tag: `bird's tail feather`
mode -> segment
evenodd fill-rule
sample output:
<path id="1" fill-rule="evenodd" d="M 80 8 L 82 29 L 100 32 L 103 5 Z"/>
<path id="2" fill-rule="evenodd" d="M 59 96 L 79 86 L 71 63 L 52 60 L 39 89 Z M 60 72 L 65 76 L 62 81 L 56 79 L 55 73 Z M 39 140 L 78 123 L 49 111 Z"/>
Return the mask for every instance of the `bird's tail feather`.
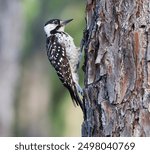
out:
<path id="1" fill-rule="evenodd" d="M 78 93 L 75 85 L 73 86 L 75 87 L 68 87 L 72 100 L 75 106 L 78 105 L 80 106 L 83 111 L 83 105 Z"/>

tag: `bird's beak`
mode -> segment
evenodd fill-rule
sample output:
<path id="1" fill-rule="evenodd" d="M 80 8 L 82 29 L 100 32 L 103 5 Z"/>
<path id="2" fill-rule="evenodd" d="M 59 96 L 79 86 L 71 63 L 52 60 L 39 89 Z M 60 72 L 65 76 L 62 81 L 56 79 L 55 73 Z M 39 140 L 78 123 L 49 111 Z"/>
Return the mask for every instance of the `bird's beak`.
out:
<path id="1" fill-rule="evenodd" d="M 64 26 L 73 20 L 74 19 L 70 19 L 68 20 L 63 21 L 62 20 L 61 25 Z"/>

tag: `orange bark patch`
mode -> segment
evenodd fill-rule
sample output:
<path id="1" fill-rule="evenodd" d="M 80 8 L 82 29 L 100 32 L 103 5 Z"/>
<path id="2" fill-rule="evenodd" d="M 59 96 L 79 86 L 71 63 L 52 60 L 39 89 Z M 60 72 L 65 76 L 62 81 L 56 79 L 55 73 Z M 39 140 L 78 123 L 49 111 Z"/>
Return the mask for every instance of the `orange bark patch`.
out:
<path id="1" fill-rule="evenodd" d="M 147 65 L 148 67 L 148 84 L 150 87 L 150 63 L 149 61 Z"/>
<path id="2" fill-rule="evenodd" d="M 137 66 L 138 61 L 137 63 L 138 60 L 139 50 L 139 34 L 140 33 L 136 32 L 134 34 L 134 47 L 135 59 L 136 68 Z"/>
<path id="3" fill-rule="evenodd" d="M 135 32 L 134 35 L 134 52 L 135 58 L 136 72 L 136 77 L 135 88 L 139 88 L 138 89 L 141 87 L 142 81 L 142 65 L 141 67 L 142 62 L 142 60 L 141 62 L 139 58 L 140 54 L 139 56 L 140 52 L 140 40 L 141 42 L 140 37 L 140 33 L 139 32 Z"/>
<path id="4" fill-rule="evenodd" d="M 124 74 L 124 76 L 122 76 L 120 86 L 120 104 L 124 98 L 125 95 L 128 87 L 129 86 L 128 83 L 128 75 Z"/>

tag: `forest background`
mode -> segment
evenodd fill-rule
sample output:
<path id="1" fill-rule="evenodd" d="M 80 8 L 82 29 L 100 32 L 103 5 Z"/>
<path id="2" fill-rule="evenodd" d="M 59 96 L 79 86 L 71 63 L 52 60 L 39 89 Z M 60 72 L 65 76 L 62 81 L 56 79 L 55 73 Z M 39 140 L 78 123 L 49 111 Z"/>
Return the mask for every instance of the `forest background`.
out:
<path id="1" fill-rule="evenodd" d="M 79 108 L 73 106 L 71 99 L 68 93 L 61 84 L 55 72 L 47 59 L 45 43 L 46 39 L 43 27 L 46 21 L 53 18 L 68 19 L 74 19 L 66 28 L 66 30 L 74 39 L 77 46 L 80 46 L 80 42 L 82 38 L 83 32 L 85 25 L 85 0 L 61 0 L 63 1 L 55 0 L 0 0 L 0 78 L 0 136 L 81 136 L 81 124 L 83 120 L 81 112 Z M 83 77 L 83 73 L 81 70 L 80 75 L 82 77 L 80 82 L 82 85 Z"/>

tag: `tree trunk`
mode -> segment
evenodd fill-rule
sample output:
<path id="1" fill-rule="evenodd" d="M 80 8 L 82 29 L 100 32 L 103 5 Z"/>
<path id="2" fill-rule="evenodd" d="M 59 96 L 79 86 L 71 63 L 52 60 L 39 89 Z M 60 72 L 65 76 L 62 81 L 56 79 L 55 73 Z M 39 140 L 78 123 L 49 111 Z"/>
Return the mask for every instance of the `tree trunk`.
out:
<path id="1" fill-rule="evenodd" d="M 150 4 L 149 0 L 87 0 L 86 13 L 86 29 L 84 33 L 84 40 L 85 62 L 84 66 L 85 76 L 85 83 L 84 96 L 85 110 L 84 121 L 82 127 L 82 136 L 150 136 Z"/>
<path id="2" fill-rule="evenodd" d="M 23 32 L 22 27 L 23 20 L 22 19 L 22 10 L 20 1 L 16 0 L 10 1 L 12 0 L 0 0 L 0 52 L 0 136 L 13 136 L 14 113 L 14 102 L 16 93 L 15 93 L 17 85 L 17 82 L 19 78 L 20 73 L 19 72 L 20 69 L 19 64 L 19 58 L 21 53 L 20 51 L 20 47 L 22 32 Z"/>

